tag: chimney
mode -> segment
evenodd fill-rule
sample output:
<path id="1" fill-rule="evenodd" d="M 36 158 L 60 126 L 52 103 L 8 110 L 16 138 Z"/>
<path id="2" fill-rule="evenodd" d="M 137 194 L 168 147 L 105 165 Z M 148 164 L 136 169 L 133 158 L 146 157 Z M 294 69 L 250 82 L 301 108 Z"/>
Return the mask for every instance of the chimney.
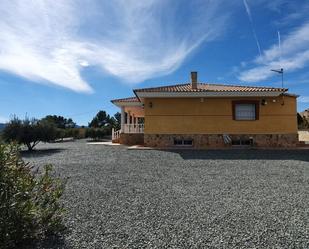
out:
<path id="1" fill-rule="evenodd" d="M 197 72 L 191 72 L 191 88 L 193 89 L 197 89 Z"/>

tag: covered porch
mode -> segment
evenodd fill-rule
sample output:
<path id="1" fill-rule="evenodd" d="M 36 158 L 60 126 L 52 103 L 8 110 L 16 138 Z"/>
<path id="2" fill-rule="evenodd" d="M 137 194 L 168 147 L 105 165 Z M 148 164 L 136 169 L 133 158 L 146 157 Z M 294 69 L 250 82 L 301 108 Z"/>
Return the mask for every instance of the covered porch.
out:
<path id="1" fill-rule="evenodd" d="M 115 141 L 119 140 L 121 136 L 121 134 L 143 134 L 144 132 L 144 109 L 142 103 L 135 97 L 131 97 L 133 98 L 119 99 L 113 100 L 112 103 L 119 107 L 120 107 L 121 112 L 121 128 L 118 130 L 113 129 L 112 132 L 112 140 Z"/>

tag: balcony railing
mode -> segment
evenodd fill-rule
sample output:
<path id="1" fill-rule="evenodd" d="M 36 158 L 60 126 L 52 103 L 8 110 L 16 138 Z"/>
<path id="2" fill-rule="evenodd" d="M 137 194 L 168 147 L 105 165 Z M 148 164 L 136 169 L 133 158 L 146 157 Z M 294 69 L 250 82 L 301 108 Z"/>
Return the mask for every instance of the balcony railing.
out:
<path id="1" fill-rule="evenodd" d="M 121 130 L 119 130 L 115 131 L 113 127 L 112 130 L 112 140 L 115 140 L 120 138 L 120 134 Z"/>
<path id="2" fill-rule="evenodd" d="M 120 132 L 125 133 L 144 133 L 144 124 L 124 124 L 123 126 L 123 130 Z"/>
<path id="3" fill-rule="evenodd" d="M 115 131 L 113 128 L 112 131 L 112 140 L 115 140 L 120 138 L 120 134 L 123 133 L 144 133 L 144 124 L 124 124 L 122 128 L 124 129 L 120 130 Z"/>

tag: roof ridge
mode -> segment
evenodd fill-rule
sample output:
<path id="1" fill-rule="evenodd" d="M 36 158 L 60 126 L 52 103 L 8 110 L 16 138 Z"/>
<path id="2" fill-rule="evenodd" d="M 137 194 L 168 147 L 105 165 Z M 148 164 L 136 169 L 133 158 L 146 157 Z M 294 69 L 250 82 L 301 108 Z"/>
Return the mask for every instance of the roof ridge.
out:
<path id="1" fill-rule="evenodd" d="M 241 85 L 232 84 L 218 83 L 206 83 L 202 82 L 197 84 L 209 85 L 222 86 L 238 87 L 254 88 L 261 88 L 276 89 L 282 89 L 284 88 L 276 87 L 261 86 L 257 86 Z"/>
<path id="2" fill-rule="evenodd" d="M 231 87 L 248 88 L 255 89 L 278 90 L 276 91 L 281 90 L 288 91 L 288 89 L 287 88 L 283 88 L 264 86 L 256 86 L 240 85 L 232 84 L 216 83 L 202 82 L 198 82 L 198 85 L 215 86 L 227 87 Z M 133 92 L 145 91 L 145 90 L 149 91 L 156 90 L 161 90 L 165 88 L 183 87 L 192 85 L 191 84 L 190 82 L 188 83 L 180 83 L 171 85 L 167 85 L 155 87 L 141 88 L 133 89 Z M 198 90 L 203 90 L 201 89 L 195 89 Z"/>

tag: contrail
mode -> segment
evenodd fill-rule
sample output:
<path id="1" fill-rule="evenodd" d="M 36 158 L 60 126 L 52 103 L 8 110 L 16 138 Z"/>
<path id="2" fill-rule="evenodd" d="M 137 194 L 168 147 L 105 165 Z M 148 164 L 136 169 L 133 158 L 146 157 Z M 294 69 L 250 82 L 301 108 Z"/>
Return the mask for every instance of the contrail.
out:
<path id="1" fill-rule="evenodd" d="M 281 52 L 281 40 L 280 31 L 278 31 L 278 36 L 279 48 Z"/>
<path id="2" fill-rule="evenodd" d="M 278 31 L 278 41 L 279 55 L 280 65 L 281 63 L 282 56 L 281 45 L 281 40 L 280 31 Z"/>
<path id="3" fill-rule="evenodd" d="M 251 23 L 253 23 L 252 18 L 251 11 L 248 4 L 246 0 L 243 0 L 244 5 L 249 18 Z"/>
<path id="4" fill-rule="evenodd" d="M 256 43 L 260 56 L 262 56 L 260 44 L 255 30 L 253 25 L 253 21 L 250 8 L 247 2 L 247 0 L 243 0 L 244 5 L 249 19 L 253 34 L 256 41 Z"/>

